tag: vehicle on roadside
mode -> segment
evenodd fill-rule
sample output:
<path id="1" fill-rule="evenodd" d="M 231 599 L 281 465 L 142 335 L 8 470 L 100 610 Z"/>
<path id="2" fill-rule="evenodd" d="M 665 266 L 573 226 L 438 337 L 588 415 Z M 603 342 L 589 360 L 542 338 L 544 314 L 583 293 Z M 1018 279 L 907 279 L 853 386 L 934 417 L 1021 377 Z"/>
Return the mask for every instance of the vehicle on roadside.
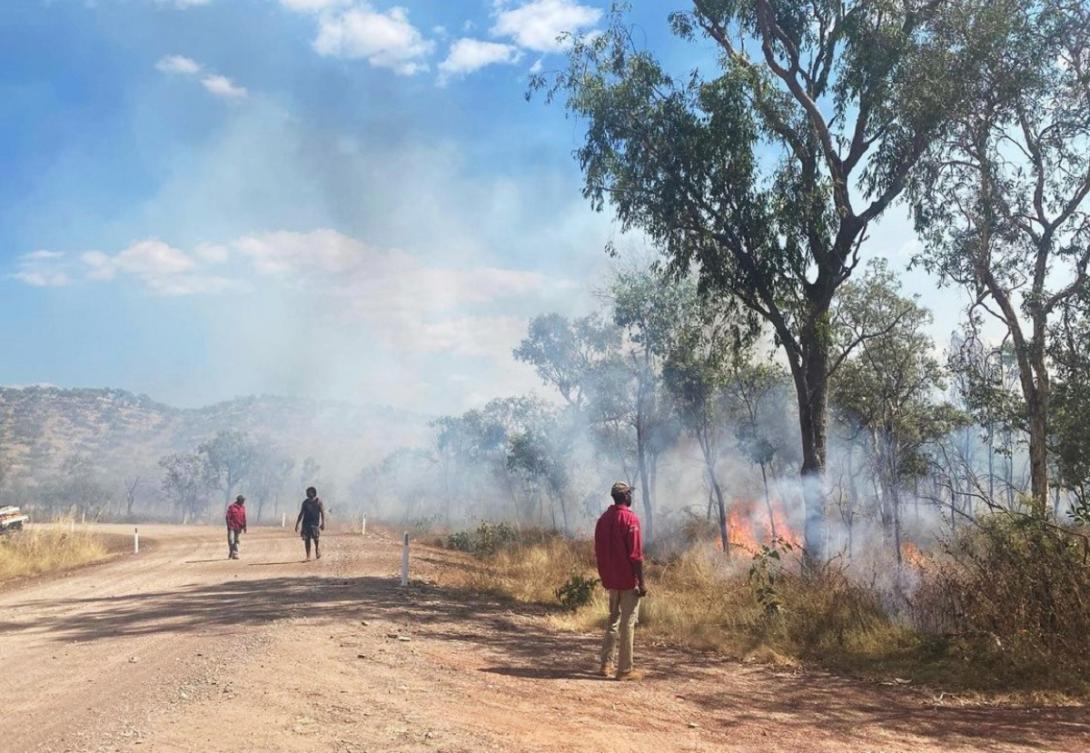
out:
<path id="1" fill-rule="evenodd" d="M 20 530 L 25 523 L 29 522 L 29 516 L 20 512 L 20 508 L 13 506 L 0 506 L 0 533 Z"/>

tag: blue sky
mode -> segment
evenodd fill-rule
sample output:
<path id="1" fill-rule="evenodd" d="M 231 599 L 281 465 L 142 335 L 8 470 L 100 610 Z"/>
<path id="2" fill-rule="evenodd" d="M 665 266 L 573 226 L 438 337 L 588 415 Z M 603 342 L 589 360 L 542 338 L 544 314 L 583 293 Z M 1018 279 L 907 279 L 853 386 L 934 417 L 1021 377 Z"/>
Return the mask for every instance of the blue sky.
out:
<path id="1" fill-rule="evenodd" d="M 509 356 L 531 314 L 554 310 L 577 314 L 594 306 L 594 288 L 611 265 L 601 249 L 617 232 L 608 215 L 594 215 L 581 198 L 578 168 L 571 156 L 582 131 L 558 106 L 523 99 L 530 70 L 563 65 L 558 32 L 588 33 L 601 26 L 608 2 L 548 0 L 389 3 L 373 0 L 8 0 L 0 5 L 0 148 L 0 286 L 6 325 L 0 332 L 0 383 L 123 387 L 183 406 L 259 392 L 385 403 L 431 412 L 459 411 L 492 396 L 533 389 L 537 379 Z M 633 14 L 650 46 L 683 66 L 696 51 L 669 37 L 665 16 L 677 3 L 645 2 Z M 905 256 L 906 222 L 896 218 L 874 231 L 886 254 Z"/>

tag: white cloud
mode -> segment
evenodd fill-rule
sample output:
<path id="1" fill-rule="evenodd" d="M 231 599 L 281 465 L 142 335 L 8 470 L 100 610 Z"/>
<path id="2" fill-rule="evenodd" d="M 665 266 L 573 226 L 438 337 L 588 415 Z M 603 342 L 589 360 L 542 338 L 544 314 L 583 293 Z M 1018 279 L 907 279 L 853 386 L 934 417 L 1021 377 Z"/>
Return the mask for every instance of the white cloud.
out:
<path id="1" fill-rule="evenodd" d="M 287 9 L 298 12 L 310 12 L 314 13 L 342 7 L 348 4 L 348 0 L 280 0 L 280 4 Z"/>
<path id="2" fill-rule="evenodd" d="M 202 79 L 201 83 L 208 91 L 217 96 L 225 99 L 236 100 L 246 98 L 248 94 L 247 88 L 237 85 L 225 76 L 216 74 L 206 76 Z"/>
<path id="3" fill-rule="evenodd" d="M 202 86 L 215 96 L 230 100 L 239 100 L 248 97 L 248 92 L 246 88 L 235 83 L 229 78 L 223 75 L 209 72 L 200 79 Z M 191 58 L 181 55 L 169 55 L 160 59 L 156 64 L 156 69 L 163 73 L 172 75 L 195 76 L 204 70 L 204 66 Z"/>
<path id="4" fill-rule="evenodd" d="M 192 59 L 182 55 L 170 55 L 162 58 L 156 63 L 155 68 L 161 72 L 170 74 L 191 75 L 198 73 L 201 69 L 201 65 Z"/>
<path id="5" fill-rule="evenodd" d="M 36 250 L 19 257 L 13 277 L 23 283 L 35 287 L 62 287 L 68 285 L 73 281 L 68 269 L 68 264 L 64 253 L 45 250 Z"/>
<path id="6" fill-rule="evenodd" d="M 558 52 L 567 47 L 565 43 L 558 41 L 558 37 L 565 33 L 577 34 L 597 24 L 603 14 L 600 9 L 576 3 L 571 0 L 533 0 L 508 10 L 505 2 L 498 2 L 494 25 L 491 30 L 492 35 L 511 38 L 522 47 L 539 52 Z"/>
<path id="7" fill-rule="evenodd" d="M 380 344 L 418 354 L 447 353 L 459 356 L 491 356 L 505 360 L 525 331 L 525 317 L 514 312 L 530 302 L 531 308 L 544 308 L 546 301 L 564 295 L 570 283 L 530 271 L 464 263 L 456 267 L 437 264 L 403 250 L 377 247 L 329 228 L 305 232 L 282 231 L 244 236 L 226 244 L 198 244 L 190 253 L 158 239 L 145 239 L 113 254 L 90 250 L 73 259 L 62 253 L 42 250 L 22 256 L 14 277 L 33 287 L 59 287 L 80 280 L 93 282 L 134 281 L 154 295 L 170 297 L 243 291 L 275 296 L 285 293 L 323 302 L 312 314 L 354 329 L 362 324 Z M 225 273 L 212 273 L 214 266 Z"/>
<path id="8" fill-rule="evenodd" d="M 452 45 L 446 59 L 439 64 L 440 80 L 444 81 L 451 76 L 462 75 L 473 72 L 489 65 L 517 63 L 523 53 L 515 46 L 506 44 L 479 40 L 471 38 L 460 38 Z"/>
<path id="9" fill-rule="evenodd" d="M 409 21 L 405 8 L 395 7 L 384 13 L 375 11 L 367 3 L 341 12 L 325 15 L 320 19 L 318 34 L 314 42 L 314 48 L 320 55 L 352 59 L 366 59 L 372 66 L 390 69 L 401 75 L 412 75 L 428 69 L 425 58 L 431 54 L 435 43 L 425 39 Z"/>
<path id="10" fill-rule="evenodd" d="M 153 293 L 164 296 L 178 296 L 202 293 L 216 293 L 243 287 L 239 281 L 220 276 L 204 274 L 200 269 L 211 246 L 201 245 L 192 255 L 156 239 L 150 239 L 136 243 L 113 256 L 97 251 L 87 252 L 79 256 L 86 269 L 86 277 L 91 280 L 108 281 L 122 275 L 136 279 Z"/>
<path id="11" fill-rule="evenodd" d="M 212 0 L 156 0 L 161 5 L 172 5 L 180 9 L 201 6 L 209 4 Z"/>
<path id="12" fill-rule="evenodd" d="M 565 283 L 553 283 L 536 272 L 483 266 L 454 268 L 436 266 L 402 250 L 377 248 L 333 230 L 324 229 L 306 233 L 279 232 L 243 237 L 231 245 L 251 261 L 258 275 L 264 275 L 320 297 L 324 310 L 347 323 L 365 323 L 380 342 L 416 353 L 446 352 L 461 355 L 489 355 L 506 358 L 524 333 L 525 319 L 495 312 L 493 307 L 527 299 L 541 299 Z"/>
<path id="13" fill-rule="evenodd" d="M 203 243 L 197 245 L 194 250 L 194 254 L 201 260 L 213 264 L 221 264 L 227 262 L 230 257 L 230 249 L 226 246 L 215 244 Z"/>

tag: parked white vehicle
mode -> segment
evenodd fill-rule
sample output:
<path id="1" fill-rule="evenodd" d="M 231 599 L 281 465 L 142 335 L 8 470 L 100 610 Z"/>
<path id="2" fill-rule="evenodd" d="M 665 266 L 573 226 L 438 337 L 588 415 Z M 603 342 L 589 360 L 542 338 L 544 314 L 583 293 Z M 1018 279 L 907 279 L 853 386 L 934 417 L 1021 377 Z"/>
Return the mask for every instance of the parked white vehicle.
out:
<path id="1" fill-rule="evenodd" d="M 24 524 L 29 521 L 29 516 L 20 512 L 20 508 L 12 506 L 2 506 L 0 509 L 0 532 L 14 531 L 22 528 Z"/>

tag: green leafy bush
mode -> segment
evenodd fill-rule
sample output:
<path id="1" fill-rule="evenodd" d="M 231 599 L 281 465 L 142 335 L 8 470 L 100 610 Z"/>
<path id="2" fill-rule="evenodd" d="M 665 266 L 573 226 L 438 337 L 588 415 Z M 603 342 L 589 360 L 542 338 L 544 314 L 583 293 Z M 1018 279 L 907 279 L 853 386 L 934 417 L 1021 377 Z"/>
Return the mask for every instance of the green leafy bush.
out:
<path id="1" fill-rule="evenodd" d="M 555 594 L 561 605 L 572 612 L 590 603 L 593 598 L 594 592 L 599 582 L 598 578 L 587 578 L 578 574 L 574 574 L 562 585 L 556 589 Z"/>
<path id="2" fill-rule="evenodd" d="M 519 531 L 514 527 L 504 522 L 496 523 L 483 522 L 476 529 L 469 531 L 460 531 L 449 535 L 446 542 L 447 548 L 472 554 L 479 557 L 492 555 L 519 542 L 521 538 Z"/>

